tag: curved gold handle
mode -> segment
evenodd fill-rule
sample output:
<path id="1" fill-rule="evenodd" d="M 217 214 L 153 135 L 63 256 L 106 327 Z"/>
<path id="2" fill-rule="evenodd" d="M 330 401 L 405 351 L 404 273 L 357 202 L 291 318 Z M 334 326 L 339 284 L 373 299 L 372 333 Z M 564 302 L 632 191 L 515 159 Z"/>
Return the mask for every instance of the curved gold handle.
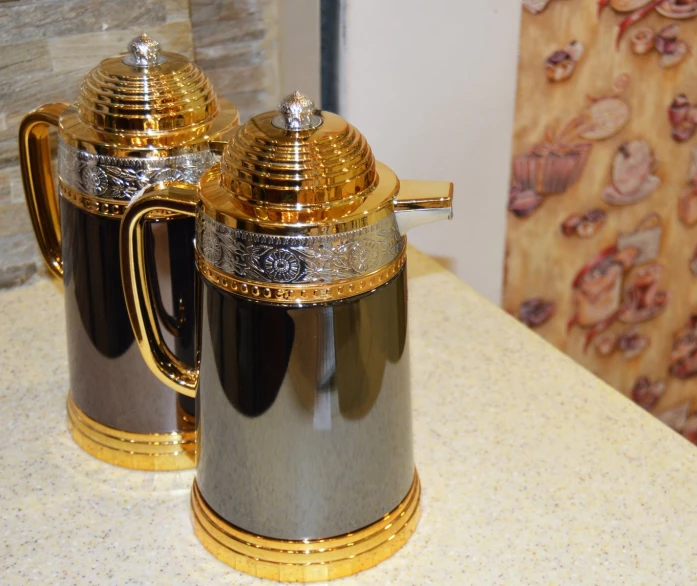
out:
<path id="1" fill-rule="evenodd" d="M 60 228 L 60 217 L 51 168 L 51 156 L 49 138 L 49 128 L 53 126 L 58 128 L 60 115 L 70 105 L 66 103 L 55 103 L 42 106 L 26 115 L 21 122 L 19 130 L 19 145 L 20 163 L 25 194 L 32 225 L 42 255 L 51 273 L 58 278 L 63 279 L 63 271 Z"/>
<path id="2" fill-rule="evenodd" d="M 172 182 L 149 187 L 128 206 L 122 219 L 120 233 L 121 271 L 126 304 L 135 337 L 146 363 L 160 380 L 178 392 L 191 397 L 195 396 L 198 384 L 198 365 L 188 366 L 175 356 L 163 340 L 149 284 L 157 275 L 147 275 L 147 266 L 145 225 L 151 213 L 165 211 L 179 215 L 192 216 L 196 214 L 197 196 L 196 187 L 182 182 Z M 200 318 L 196 315 L 197 324 Z"/>

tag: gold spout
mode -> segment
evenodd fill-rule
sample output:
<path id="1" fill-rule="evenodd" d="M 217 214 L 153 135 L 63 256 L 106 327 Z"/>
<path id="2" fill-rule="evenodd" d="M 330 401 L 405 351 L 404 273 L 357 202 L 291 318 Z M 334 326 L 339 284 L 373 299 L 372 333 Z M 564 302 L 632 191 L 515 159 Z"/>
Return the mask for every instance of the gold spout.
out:
<path id="1" fill-rule="evenodd" d="M 402 180 L 399 191 L 393 202 L 393 206 L 400 232 L 403 234 L 414 226 L 441 220 L 452 219 L 453 183 L 448 182 L 409 180 Z"/>

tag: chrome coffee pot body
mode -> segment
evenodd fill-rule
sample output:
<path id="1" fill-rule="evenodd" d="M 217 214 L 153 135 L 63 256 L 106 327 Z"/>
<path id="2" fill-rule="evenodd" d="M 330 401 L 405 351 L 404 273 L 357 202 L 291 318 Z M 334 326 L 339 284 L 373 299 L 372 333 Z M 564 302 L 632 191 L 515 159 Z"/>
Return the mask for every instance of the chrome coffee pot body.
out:
<path id="1" fill-rule="evenodd" d="M 235 131 L 217 166 L 203 174 L 197 191 L 179 184 L 147 190 L 126 212 L 122 226 L 122 269 L 129 312 L 146 361 L 173 389 L 196 396 L 199 409 L 197 478 L 191 495 L 196 534 L 211 552 L 237 569 L 262 577 L 296 581 L 322 580 L 351 574 L 378 563 L 404 544 L 418 522 L 420 489 L 412 454 L 406 279 L 406 227 L 451 216 L 452 183 L 402 182 L 385 166 L 376 162 L 363 136 L 339 116 L 315 110 L 308 99 L 296 93 L 286 98 L 277 111 L 259 115 Z M 197 217 L 196 253 L 198 272 L 198 362 L 186 365 L 177 359 L 162 341 L 150 297 L 143 243 L 149 216 L 155 208 Z"/>
<path id="2" fill-rule="evenodd" d="M 195 458 L 194 403 L 178 400 L 147 368 L 139 351 L 129 323 L 120 278 L 119 245 L 120 219 L 130 201 L 146 186 L 172 179 L 194 183 L 219 158 L 210 148 L 219 140 L 225 141 L 239 120 L 236 107 L 220 103 L 203 71 L 181 54 L 159 51 L 159 44 L 145 34 L 130 41 L 129 52 L 103 61 L 85 78 L 76 104 L 47 104 L 25 116 L 19 132 L 20 159 L 28 207 L 40 250 L 52 274 L 64 281 L 70 385 L 68 401 L 68 421 L 74 440 L 89 453 L 112 464 L 141 469 L 162 470 L 193 467 Z M 170 221 L 160 213 L 160 225 L 149 229 L 148 261 L 161 273 L 171 272 L 171 279 L 154 277 L 158 314 L 165 328 L 174 336 L 177 355 L 193 360 L 193 304 L 189 284 L 195 269 L 191 249 L 195 225 L 189 218 Z M 58 206 L 54 191 L 49 135 L 51 126 L 58 130 Z M 166 313 L 160 294 L 171 296 L 172 310 Z"/>

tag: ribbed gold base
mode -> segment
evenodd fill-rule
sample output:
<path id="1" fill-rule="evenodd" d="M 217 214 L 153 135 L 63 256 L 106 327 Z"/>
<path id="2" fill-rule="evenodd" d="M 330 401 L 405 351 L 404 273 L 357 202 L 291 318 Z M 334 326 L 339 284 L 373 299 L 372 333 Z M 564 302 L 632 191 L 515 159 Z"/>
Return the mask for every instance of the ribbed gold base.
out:
<path id="1" fill-rule="evenodd" d="M 355 574 L 372 567 L 389 557 L 404 545 L 413 533 L 420 517 L 420 483 L 417 473 L 405 499 L 391 512 L 373 524 L 354 532 L 330 538 L 311 540 L 282 540 L 263 537 L 252 534 L 233 526 L 221 518 L 206 504 L 195 481 L 193 486 L 191 498 L 194 532 L 206 549 L 217 558 L 239 571 L 258 577 L 285 582 L 313 582 L 329 580 Z"/>
<path id="2" fill-rule="evenodd" d="M 191 428 L 181 432 L 146 434 L 128 432 L 108 427 L 92 419 L 77 407 L 69 393 L 67 403 L 68 427 L 75 442 L 83 449 L 94 457 L 114 465 L 133 469 L 153 471 L 168 471 L 195 468 L 195 453 L 196 447 L 194 426 L 190 421 L 186 424 Z"/>

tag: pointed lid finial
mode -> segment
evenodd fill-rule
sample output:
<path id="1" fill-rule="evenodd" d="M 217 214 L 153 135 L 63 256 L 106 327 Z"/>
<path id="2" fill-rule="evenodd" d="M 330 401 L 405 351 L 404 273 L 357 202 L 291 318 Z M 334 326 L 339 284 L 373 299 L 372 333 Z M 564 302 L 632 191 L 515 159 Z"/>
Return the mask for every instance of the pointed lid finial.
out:
<path id="1" fill-rule="evenodd" d="M 278 106 L 278 110 L 281 115 L 274 118 L 272 124 L 277 127 L 288 130 L 306 130 L 315 128 L 322 124 L 322 119 L 318 116 L 314 115 L 316 108 L 313 102 L 309 98 L 297 91 L 295 91 L 284 98 Z"/>
<path id="2" fill-rule="evenodd" d="M 139 67 L 147 67 L 160 65 L 166 61 L 166 57 L 160 55 L 160 44 L 148 35 L 144 33 L 130 40 L 127 48 L 129 53 L 123 60 L 123 64 Z"/>

